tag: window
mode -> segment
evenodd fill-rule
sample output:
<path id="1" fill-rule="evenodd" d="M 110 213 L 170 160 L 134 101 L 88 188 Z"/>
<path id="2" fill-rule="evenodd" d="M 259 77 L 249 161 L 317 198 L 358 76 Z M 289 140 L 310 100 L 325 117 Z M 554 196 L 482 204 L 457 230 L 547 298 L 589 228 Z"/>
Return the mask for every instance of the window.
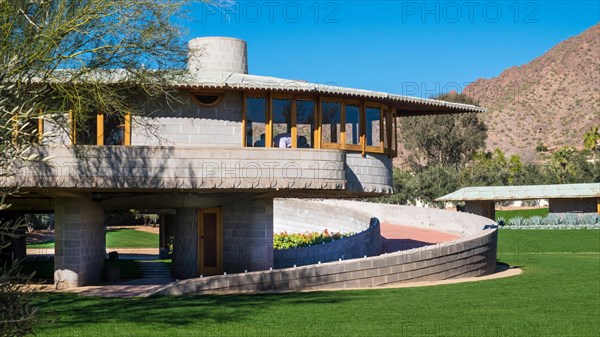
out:
<path id="1" fill-rule="evenodd" d="M 322 113 L 321 111 L 322 131 L 322 139 L 323 143 L 340 143 L 341 123 L 341 103 L 337 102 L 328 102 L 324 101 L 321 105 Z"/>
<path id="2" fill-rule="evenodd" d="M 261 97 L 248 97 L 246 100 L 246 118 L 245 122 L 246 128 L 246 146 L 251 147 L 265 147 L 266 121 L 266 99 Z"/>
<path id="3" fill-rule="evenodd" d="M 366 107 L 365 111 L 366 117 L 366 145 L 379 147 L 381 140 L 381 112 L 380 108 Z"/>
<path id="4" fill-rule="evenodd" d="M 272 115 L 273 129 L 272 133 L 273 137 L 272 142 L 272 147 L 287 148 L 292 148 L 292 99 L 273 99 L 272 102 L 273 106 Z"/>
<path id="5" fill-rule="evenodd" d="M 313 100 L 296 99 L 297 131 L 297 148 L 313 148 L 314 146 L 315 115 L 315 105 Z"/>
<path id="6" fill-rule="evenodd" d="M 203 107 L 211 107 L 217 105 L 222 101 L 223 97 L 223 92 L 192 92 L 190 94 L 194 101 L 199 105 Z"/>
<path id="7" fill-rule="evenodd" d="M 102 138 L 104 145 L 125 145 L 125 117 L 118 114 L 106 114 L 104 117 L 104 128 Z"/>
<path id="8" fill-rule="evenodd" d="M 346 144 L 360 145 L 360 136 L 361 132 L 360 125 L 360 107 L 357 105 L 345 105 L 345 130 Z"/>
<path id="9" fill-rule="evenodd" d="M 97 145 L 98 141 L 98 130 L 97 126 L 98 112 L 87 114 L 78 119 L 72 120 L 72 126 L 74 130 L 74 144 L 81 145 Z"/>
<path id="10" fill-rule="evenodd" d="M 82 145 L 131 145 L 131 117 L 129 113 L 122 114 L 116 113 L 109 114 L 96 111 L 95 113 L 89 114 L 76 119 L 71 111 L 70 113 L 71 125 L 71 139 L 73 144 Z"/>

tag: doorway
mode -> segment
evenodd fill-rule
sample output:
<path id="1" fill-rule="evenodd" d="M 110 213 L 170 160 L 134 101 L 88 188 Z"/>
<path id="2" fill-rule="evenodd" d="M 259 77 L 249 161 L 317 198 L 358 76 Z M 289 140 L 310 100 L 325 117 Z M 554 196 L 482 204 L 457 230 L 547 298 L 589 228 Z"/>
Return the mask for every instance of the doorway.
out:
<path id="1" fill-rule="evenodd" d="M 208 209 L 201 209 L 199 212 L 199 231 L 199 266 L 200 274 L 206 276 L 217 275 L 222 273 L 222 208 L 210 208 Z"/>

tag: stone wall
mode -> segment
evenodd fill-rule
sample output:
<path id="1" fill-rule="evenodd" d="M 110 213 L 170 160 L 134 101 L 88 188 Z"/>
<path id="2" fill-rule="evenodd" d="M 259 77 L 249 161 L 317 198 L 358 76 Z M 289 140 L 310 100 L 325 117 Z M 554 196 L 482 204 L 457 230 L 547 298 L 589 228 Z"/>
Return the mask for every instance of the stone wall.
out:
<path id="1" fill-rule="evenodd" d="M 58 288 L 63 288 L 80 286 L 100 281 L 102 272 L 104 268 L 105 249 L 104 210 L 96 203 L 92 201 L 89 196 L 83 194 L 78 197 L 68 198 L 55 198 L 55 249 L 54 264 L 55 270 L 54 281 Z"/>
<path id="2" fill-rule="evenodd" d="M 170 231 L 174 236 L 171 268 L 173 277 L 178 278 L 199 277 L 198 250 L 198 210 L 194 208 L 178 208 L 175 215 L 166 215 L 166 221 Z"/>
<path id="3" fill-rule="evenodd" d="M 244 200 L 240 200 L 235 203 L 225 205 L 223 209 L 223 271 L 229 273 L 248 271 L 264 270 L 273 267 L 273 198 L 251 198 Z"/>

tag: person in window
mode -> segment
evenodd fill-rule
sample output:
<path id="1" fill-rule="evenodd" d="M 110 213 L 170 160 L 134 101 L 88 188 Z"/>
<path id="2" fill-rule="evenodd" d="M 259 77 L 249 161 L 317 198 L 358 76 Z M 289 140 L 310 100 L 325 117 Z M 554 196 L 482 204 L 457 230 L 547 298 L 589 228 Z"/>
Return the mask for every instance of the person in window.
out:
<path id="1" fill-rule="evenodd" d="M 258 140 L 254 143 L 254 147 L 265 147 L 265 135 L 264 133 L 260 135 L 260 140 Z"/>
<path id="2" fill-rule="evenodd" d="M 119 124 L 121 125 L 117 125 L 114 129 L 112 129 L 110 134 L 107 140 L 106 145 L 123 145 L 124 143 L 124 124 Z"/>
<path id="3" fill-rule="evenodd" d="M 310 146 L 307 141 L 307 138 L 304 136 L 299 136 L 298 139 L 298 145 L 297 143 L 298 148 L 310 148 Z"/>
<path id="4" fill-rule="evenodd" d="M 274 138 L 273 146 L 275 147 L 284 148 L 291 148 L 291 142 L 292 144 L 291 138 L 291 134 L 288 132 L 284 133 L 282 133 L 278 135 Z"/>

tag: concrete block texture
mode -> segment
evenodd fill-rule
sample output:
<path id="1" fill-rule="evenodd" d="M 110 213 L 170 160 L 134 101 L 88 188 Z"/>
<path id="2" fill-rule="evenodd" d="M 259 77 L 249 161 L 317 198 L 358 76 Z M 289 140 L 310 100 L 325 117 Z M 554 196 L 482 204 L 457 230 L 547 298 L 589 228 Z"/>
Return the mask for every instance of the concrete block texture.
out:
<path id="1" fill-rule="evenodd" d="M 56 198 L 55 203 L 55 267 L 54 282 L 57 288 L 67 288 L 85 285 L 100 281 L 104 266 L 105 246 L 104 212 L 102 207 L 91 200 L 91 196 L 87 194 L 82 194 L 77 197 L 67 198 Z"/>
<path id="2" fill-rule="evenodd" d="M 273 198 L 257 197 L 239 201 L 223 206 L 223 271 L 230 273 L 237 273 L 247 271 L 265 270 L 273 267 Z"/>
<path id="3" fill-rule="evenodd" d="M 459 239 L 443 244 L 428 246 L 416 249 L 377 256 L 288 268 L 277 270 L 267 270 L 233 275 L 225 277 L 236 277 L 235 287 L 230 286 L 217 291 L 233 291 L 241 289 L 252 292 L 271 291 L 291 291 L 327 289 L 338 289 L 364 287 L 375 287 L 390 284 L 425 281 L 432 281 L 456 278 L 486 275 L 494 272 L 496 267 L 497 229 L 485 229 L 477 224 L 482 217 L 464 213 L 457 213 L 451 218 L 452 226 L 462 225 L 468 233 Z M 431 211 L 429 225 L 444 226 L 443 217 L 438 217 L 437 210 L 414 208 L 414 212 L 409 212 L 404 206 L 401 211 L 407 222 L 421 221 L 427 212 Z M 155 291 L 153 295 L 183 294 L 187 288 L 174 283 Z M 196 291 L 190 293 L 201 293 L 210 288 L 211 278 L 186 280 L 196 284 Z M 376 210 L 370 214 L 383 214 L 394 210 L 388 205 L 380 205 L 384 210 L 378 210 L 376 206 L 365 203 L 364 207 L 357 207 L 367 212 Z"/>

